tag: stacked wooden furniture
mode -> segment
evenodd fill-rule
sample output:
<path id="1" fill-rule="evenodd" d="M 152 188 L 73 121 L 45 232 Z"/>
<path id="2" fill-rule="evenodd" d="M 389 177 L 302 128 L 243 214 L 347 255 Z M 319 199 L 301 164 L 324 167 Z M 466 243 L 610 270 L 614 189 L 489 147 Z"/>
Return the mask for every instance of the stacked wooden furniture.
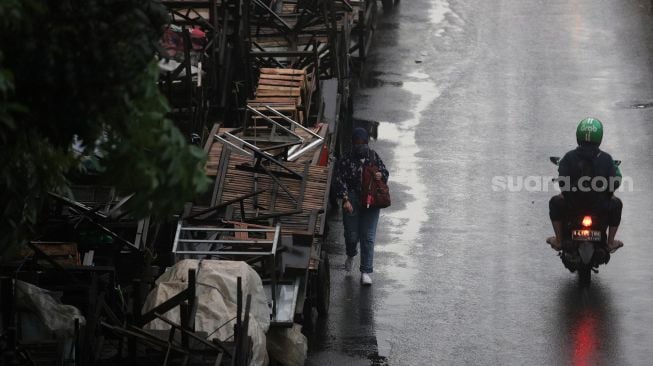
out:
<path id="1" fill-rule="evenodd" d="M 305 124 L 309 113 L 313 95 L 316 89 L 316 82 L 314 72 L 309 73 L 303 69 L 261 68 L 257 87 L 255 93 L 255 98 L 248 101 L 248 105 L 254 108 L 276 120 L 281 118 L 272 114 L 264 107 L 267 105 L 286 115 L 297 122 Z M 257 116 L 253 116 L 253 118 L 262 118 Z"/>
<path id="2" fill-rule="evenodd" d="M 209 148 L 209 159 L 206 166 L 207 175 L 215 179 L 214 196 L 211 204 L 215 205 L 233 200 L 258 191 L 263 192 L 244 200 L 244 215 L 248 220 L 272 215 L 277 216 L 282 225 L 282 231 L 308 235 L 322 234 L 324 229 L 325 209 L 329 191 L 332 165 L 326 166 L 313 165 L 310 161 L 300 162 L 283 162 L 284 166 L 300 174 L 303 178 L 289 177 L 284 169 L 271 165 L 266 165 L 267 169 L 273 173 L 278 182 L 265 172 L 254 171 L 255 158 L 235 153 L 220 142 L 214 142 Z M 241 218 L 243 213 L 238 205 L 234 205 L 233 218 Z M 283 185 L 291 192 L 292 197 L 279 185 Z"/>

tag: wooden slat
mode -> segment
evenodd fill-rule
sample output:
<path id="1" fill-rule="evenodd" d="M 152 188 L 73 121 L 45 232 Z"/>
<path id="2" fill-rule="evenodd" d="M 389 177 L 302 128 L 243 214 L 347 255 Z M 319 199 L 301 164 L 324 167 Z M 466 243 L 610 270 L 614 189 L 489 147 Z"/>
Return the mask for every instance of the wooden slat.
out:
<path id="1" fill-rule="evenodd" d="M 299 81 L 291 81 L 283 80 L 269 79 L 261 78 L 259 81 L 259 88 L 261 84 L 262 85 L 284 86 L 291 87 L 295 87 L 302 88 L 303 86 L 303 82 Z"/>
<path id="2" fill-rule="evenodd" d="M 296 111 L 297 109 L 296 105 L 292 104 L 289 104 L 285 105 L 281 105 L 269 106 L 280 112 L 287 111 Z M 264 103 L 263 105 L 258 103 L 248 103 L 249 106 L 259 111 L 264 112 L 268 112 L 269 110 L 264 106 L 269 105 Z M 271 114 L 270 117 L 273 117 L 278 118 Z"/>
<path id="3" fill-rule="evenodd" d="M 271 68 L 261 68 L 259 73 L 266 74 L 271 74 L 292 75 L 305 75 L 306 71 L 302 69 L 293 69 Z"/>
<path id="4" fill-rule="evenodd" d="M 205 167 L 205 171 L 208 176 L 213 177 L 217 175 L 217 169 L 218 171 L 223 145 L 214 141 L 210 148 L 208 155 L 208 159 Z"/>
<path id="5" fill-rule="evenodd" d="M 273 74 L 269 74 L 261 73 L 259 77 L 262 79 L 282 80 L 293 81 L 299 81 L 303 82 L 306 76 L 302 75 L 291 75 Z"/>
<path id="6" fill-rule="evenodd" d="M 81 260 L 76 243 L 64 242 L 43 242 L 33 241 L 32 244 L 49 256 L 56 262 L 63 265 L 81 265 Z M 24 257 L 27 256 L 33 256 L 34 252 L 31 248 L 25 247 L 20 252 L 20 256 Z"/>
<path id="7" fill-rule="evenodd" d="M 258 97 L 267 97 L 272 96 L 281 97 L 288 96 L 295 97 L 299 97 L 301 96 L 301 92 L 299 88 L 288 88 L 290 89 L 282 90 L 275 90 L 261 89 L 257 90 L 256 95 Z"/>
<path id="8" fill-rule="evenodd" d="M 288 104 L 297 106 L 301 105 L 300 100 L 302 98 L 296 97 L 258 97 L 247 102 L 253 104 L 258 103 L 265 104 Z M 270 106 L 274 108 L 273 105 Z"/>
<path id="9" fill-rule="evenodd" d="M 283 93 L 292 91 L 296 91 L 297 93 L 301 92 L 301 87 L 289 86 L 265 85 L 259 85 L 257 89 L 257 91 L 265 90 L 278 91 Z"/>
<path id="10" fill-rule="evenodd" d="M 211 130 L 210 131 L 206 142 L 203 150 L 207 153 L 209 152 L 213 141 L 214 141 L 214 137 L 213 136 L 218 132 L 220 125 L 219 123 L 215 123 Z"/>

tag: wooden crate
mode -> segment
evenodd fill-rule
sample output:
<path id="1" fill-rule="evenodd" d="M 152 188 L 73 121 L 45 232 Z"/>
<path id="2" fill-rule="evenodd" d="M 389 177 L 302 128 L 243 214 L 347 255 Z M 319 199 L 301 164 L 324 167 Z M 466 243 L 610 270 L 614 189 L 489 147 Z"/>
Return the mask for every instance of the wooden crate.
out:
<path id="1" fill-rule="evenodd" d="M 31 243 L 53 259 L 56 262 L 62 265 L 81 265 L 81 260 L 76 243 L 66 242 L 55 242 L 33 241 Z M 21 251 L 20 255 L 24 257 L 36 255 L 30 247 L 26 247 Z"/>

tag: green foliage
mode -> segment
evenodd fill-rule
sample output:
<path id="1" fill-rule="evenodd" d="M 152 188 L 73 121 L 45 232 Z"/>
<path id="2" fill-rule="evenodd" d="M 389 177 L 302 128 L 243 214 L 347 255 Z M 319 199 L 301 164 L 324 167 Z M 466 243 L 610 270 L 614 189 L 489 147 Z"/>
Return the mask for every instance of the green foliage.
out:
<path id="1" fill-rule="evenodd" d="M 107 170 L 106 175 L 130 192 L 138 192 L 130 202 L 131 208 L 141 215 L 153 214 L 159 216 L 166 216 L 180 208 L 179 204 L 190 200 L 207 186 L 208 180 L 202 168 L 205 161 L 205 153 L 196 147 L 189 147 L 185 139 L 171 121 L 164 118 L 167 108 L 166 100 L 159 92 L 155 84 L 148 82 L 142 98 L 134 101 L 128 118 L 127 133 L 112 129 L 107 130 L 107 141 L 101 145 L 102 150 L 107 152 L 106 165 Z M 150 82 L 157 72 L 157 66 L 152 64 L 141 78 Z M 125 169 L 125 161 L 130 163 L 129 169 Z"/>
<path id="2" fill-rule="evenodd" d="M 79 166 L 81 157 L 72 152 L 71 145 L 75 139 L 82 141 L 86 156 L 101 152 L 102 157 L 98 162 L 105 173 L 106 184 L 115 184 L 123 193 L 135 193 L 132 204 L 139 215 L 153 214 L 164 217 L 179 210 L 183 203 L 206 188 L 208 181 L 202 169 L 205 157 L 201 150 L 188 144 L 183 136 L 165 116 L 168 111 L 167 103 L 156 87 L 157 72 L 153 56 L 167 17 L 162 5 L 150 0 L 59 0 L 55 1 L 1 0 L 0 5 L 0 118 L 0 208 L 2 215 L 0 222 L 0 254 L 7 245 L 23 241 L 33 235 L 42 201 L 48 191 L 66 192 L 68 184 L 66 177 L 71 170 Z"/>

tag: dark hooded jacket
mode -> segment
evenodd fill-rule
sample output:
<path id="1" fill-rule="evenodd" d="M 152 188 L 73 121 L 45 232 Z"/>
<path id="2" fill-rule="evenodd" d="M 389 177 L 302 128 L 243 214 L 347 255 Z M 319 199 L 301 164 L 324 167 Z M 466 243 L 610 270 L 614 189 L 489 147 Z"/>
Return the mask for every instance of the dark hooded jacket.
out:
<path id="1" fill-rule="evenodd" d="M 611 156 L 594 145 L 588 144 L 584 144 L 568 152 L 561 160 L 559 164 L 560 187 L 565 198 L 573 205 L 577 207 L 593 207 L 603 200 L 611 198 L 614 192 L 619 186 L 621 176 Z"/>

